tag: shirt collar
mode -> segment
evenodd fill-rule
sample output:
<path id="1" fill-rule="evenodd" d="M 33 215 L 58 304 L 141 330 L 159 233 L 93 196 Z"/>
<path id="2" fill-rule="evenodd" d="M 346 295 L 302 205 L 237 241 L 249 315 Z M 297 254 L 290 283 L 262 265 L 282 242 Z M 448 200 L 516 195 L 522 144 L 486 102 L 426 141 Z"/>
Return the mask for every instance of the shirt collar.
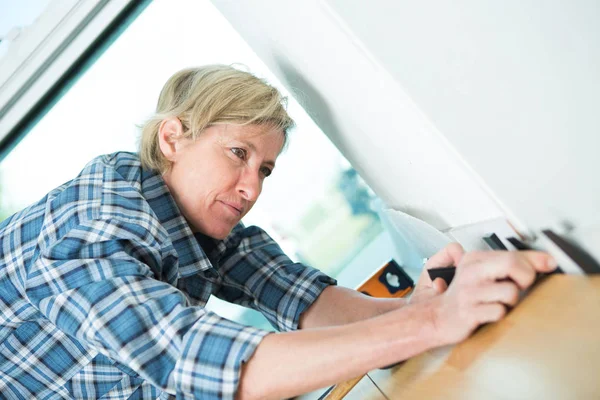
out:
<path id="1" fill-rule="evenodd" d="M 175 202 L 168 188 L 161 175 L 155 172 L 150 171 L 143 169 L 142 174 L 141 183 L 142 193 L 159 220 L 162 226 L 166 229 L 176 251 L 179 259 L 179 267 L 178 276 L 184 278 L 212 268 L 211 262 L 197 240 Z"/>
<path id="2" fill-rule="evenodd" d="M 209 237 L 201 233 L 195 233 L 194 235 L 196 239 L 201 246 L 204 252 L 215 267 L 218 265 L 227 252 L 237 248 L 242 239 L 241 233 L 245 228 L 244 224 L 241 222 L 236 225 L 225 239 L 220 240 Z"/>

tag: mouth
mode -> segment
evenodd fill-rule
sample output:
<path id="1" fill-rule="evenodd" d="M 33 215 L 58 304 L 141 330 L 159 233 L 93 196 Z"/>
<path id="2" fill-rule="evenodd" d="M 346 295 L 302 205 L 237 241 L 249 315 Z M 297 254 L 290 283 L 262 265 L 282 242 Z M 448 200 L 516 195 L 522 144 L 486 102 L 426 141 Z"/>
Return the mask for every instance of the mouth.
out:
<path id="1" fill-rule="evenodd" d="M 225 202 L 221 202 L 225 207 L 227 209 L 231 212 L 236 216 L 241 216 L 243 211 L 243 206 L 238 205 L 236 204 Z"/>

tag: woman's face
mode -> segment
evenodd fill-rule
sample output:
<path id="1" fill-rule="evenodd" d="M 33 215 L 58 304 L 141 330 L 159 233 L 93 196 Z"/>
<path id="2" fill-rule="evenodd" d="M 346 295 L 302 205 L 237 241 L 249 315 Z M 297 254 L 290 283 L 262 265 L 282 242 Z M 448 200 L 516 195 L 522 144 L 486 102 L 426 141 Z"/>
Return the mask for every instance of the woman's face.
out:
<path id="1" fill-rule="evenodd" d="M 224 239 L 233 228 L 251 209 L 261 193 L 263 181 L 274 169 L 276 159 L 282 148 L 284 141 L 283 133 L 269 125 L 215 125 L 204 130 L 196 140 L 181 138 L 177 139 L 177 134 L 169 136 L 168 132 L 173 131 L 167 124 L 175 124 L 175 130 L 181 126 L 178 119 L 164 121 L 159 133 L 161 149 L 172 165 L 163 177 L 182 213 L 194 231 L 218 239 Z"/>

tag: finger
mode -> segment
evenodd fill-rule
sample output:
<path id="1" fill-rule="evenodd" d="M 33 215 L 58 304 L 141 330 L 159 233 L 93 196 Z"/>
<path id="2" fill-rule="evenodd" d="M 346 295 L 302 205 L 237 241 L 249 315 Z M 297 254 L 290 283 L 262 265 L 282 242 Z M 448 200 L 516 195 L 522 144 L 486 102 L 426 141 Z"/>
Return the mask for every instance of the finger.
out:
<path id="1" fill-rule="evenodd" d="M 501 319 L 505 316 L 506 312 L 506 307 L 500 303 L 496 303 L 492 304 L 486 303 L 478 306 L 473 310 L 473 314 L 476 319 L 476 322 L 480 324 L 495 322 Z"/>
<path id="2" fill-rule="evenodd" d="M 439 294 L 443 293 L 447 290 L 448 286 L 443 278 L 436 278 L 432 283 L 432 285 L 435 291 Z"/>
<path id="3" fill-rule="evenodd" d="M 522 289 L 529 287 L 535 279 L 536 272 L 549 272 L 553 269 L 552 264 L 553 259 L 548 255 L 544 253 L 535 251 L 522 251 L 518 252 L 498 251 L 493 252 L 482 252 L 474 254 L 471 257 L 477 261 L 473 262 L 470 257 L 468 264 L 476 271 L 473 273 L 477 280 L 497 280 L 509 278 L 515 282 Z"/>
<path id="4" fill-rule="evenodd" d="M 429 259 L 425 265 L 425 270 L 442 267 L 454 266 L 458 266 L 464 254 L 464 250 L 459 243 L 451 243 L 445 247 Z M 423 275 L 425 275 L 429 278 L 428 272 Z"/>
<path id="5" fill-rule="evenodd" d="M 509 306 L 515 306 L 519 299 L 519 288 L 512 282 L 494 282 L 480 287 L 476 289 L 472 299 L 479 303 L 502 303 Z"/>
<path id="6" fill-rule="evenodd" d="M 537 272 L 541 272 L 546 273 L 554 271 L 557 267 L 557 263 L 553 257 L 550 254 L 539 251 L 519 251 L 518 253 L 526 258 L 529 263 Z"/>

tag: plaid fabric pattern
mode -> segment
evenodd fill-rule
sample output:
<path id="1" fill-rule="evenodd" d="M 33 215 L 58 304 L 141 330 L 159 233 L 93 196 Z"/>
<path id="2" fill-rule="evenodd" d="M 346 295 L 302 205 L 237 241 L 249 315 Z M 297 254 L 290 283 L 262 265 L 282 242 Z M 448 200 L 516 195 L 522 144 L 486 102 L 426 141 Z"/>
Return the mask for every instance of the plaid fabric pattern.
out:
<path id="1" fill-rule="evenodd" d="M 8 218 L 0 227 L 0 399 L 182 399 L 233 399 L 238 385 L 241 366 L 252 354 L 267 332 L 226 320 L 203 308 L 211 295 L 261 311 L 280 332 L 297 329 L 299 316 L 333 280 L 315 269 L 291 262 L 272 239 L 261 229 L 239 224 L 225 240 L 220 241 L 192 233 L 160 176 L 142 169 L 137 154 L 120 152 L 99 157 L 91 161 L 76 178 L 55 189 L 37 203 Z"/>

